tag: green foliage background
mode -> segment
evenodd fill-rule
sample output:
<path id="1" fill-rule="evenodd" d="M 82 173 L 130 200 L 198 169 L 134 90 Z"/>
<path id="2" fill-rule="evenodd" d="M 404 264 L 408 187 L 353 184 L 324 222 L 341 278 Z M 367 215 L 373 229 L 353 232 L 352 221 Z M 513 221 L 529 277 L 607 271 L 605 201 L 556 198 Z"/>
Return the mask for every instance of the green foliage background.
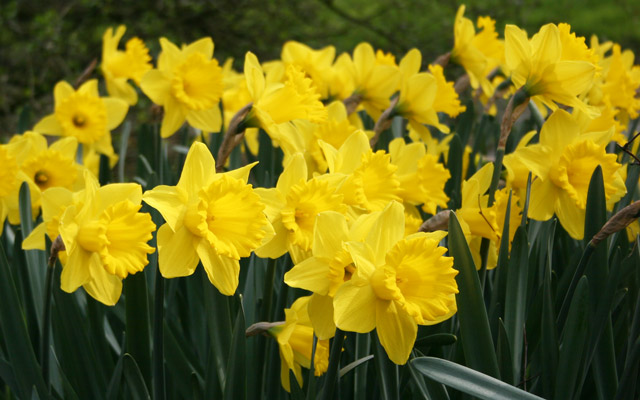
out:
<path id="1" fill-rule="evenodd" d="M 125 39 L 135 35 L 144 39 L 154 55 L 158 52 L 158 37 L 165 36 L 175 42 L 189 42 L 204 36 L 212 36 L 216 45 L 215 56 L 222 61 L 228 57 L 234 57 L 236 67 L 240 68 L 246 51 L 251 50 L 262 60 L 278 58 L 283 42 L 291 39 L 304 42 L 314 47 L 334 45 L 339 52 L 350 51 L 361 41 L 369 41 L 376 47 L 400 55 L 413 47 L 420 48 L 428 62 L 451 48 L 453 40 L 453 20 L 460 1 L 384 0 L 234 0 L 209 1 L 189 0 L 104 1 L 94 0 L 50 1 L 28 0 L 1 0 L 0 6 L 0 136 L 4 139 L 15 133 L 19 111 L 27 104 L 38 118 L 51 112 L 52 88 L 58 80 L 74 81 L 94 58 L 100 58 L 102 34 L 107 27 L 125 23 L 128 29 Z M 489 15 L 496 19 L 500 33 L 507 22 L 517 24 L 531 33 L 547 22 L 568 22 L 579 35 L 597 34 L 600 38 L 613 40 L 637 52 L 640 46 L 640 2 L 629 0 L 612 2 L 596 0 L 482 0 L 466 2 L 468 16 L 473 19 L 480 15 Z"/>

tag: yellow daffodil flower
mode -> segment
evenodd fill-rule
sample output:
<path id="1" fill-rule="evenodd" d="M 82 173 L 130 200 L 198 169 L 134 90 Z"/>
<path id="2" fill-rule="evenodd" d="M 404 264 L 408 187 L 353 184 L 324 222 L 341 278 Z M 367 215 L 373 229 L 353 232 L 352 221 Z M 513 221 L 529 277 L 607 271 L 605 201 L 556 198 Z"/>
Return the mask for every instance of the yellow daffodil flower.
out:
<path id="1" fill-rule="evenodd" d="M 290 393 L 290 370 L 293 371 L 299 386 L 303 387 L 302 367 L 310 369 L 314 333 L 307 309 L 309 302 L 309 296 L 296 299 L 289 309 L 285 309 L 285 323 L 271 327 L 267 332 L 278 341 L 281 363 L 281 382 L 284 389 Z M 318 340 L 314 357 L 314 376 L 321 376 L 328 369 L 329 345 L 329 340 Z"/>
<path id="2" fill-rule="evenodd" d="M 219 132 L 221 125 L 221 115 L 218 103 L 223 93 L 222 70 L 217 61 L 213 56 L 214 46 L 212 39 L 207 37 L 179 48 L 164 37 L 159 40 L 162 50 L 158 60 L 157 69 L 150 70 L 144 75 L 140 84 L 142 90 L 154 103 L 163 106 L 164 112 L 161 129 L 161 137 L 166 138 L 174 134 L 186 121 L 193 127 L 208 132 Z"/>
<path id="3" fill-rule="evenodd" d="M 390 97 L 397 89 L 399 76 L 398 69 L 395 65 L 387 65 L 376 62 L 376 56 L 373 49 L 369 43 L 361 43 L 354 49 L 353 56 L 349 70 L 353 81 L 354 89 L 352 95 L 357 95 L 361 97 L 360 103 L 371 117 L 376 121 L 380 115 L 390 104 Z"/>
<path id="4" fill-rule="evenodd" d="M 86 186 L 80 200 L 67 206 L 61 218 L 58 229 L 65 246 L 67 258 L 60 277 L 62 290 L 71 293 L 81 286 L 95 299 L 107 305 L 114 305 L 120 297 L 123 279 L 142 270 L 148 263 L 147 255 L 156 251 L 146 243 L 152 238 L 155 227 L 149 214 L 138 212 L 141 206 L 142 191 L 140 185 L 132 183 L 112 184 L 100 187 L 95 177 L 86 170 L 84 176 Z M 62 197 L 53 201 L 65 201 Z"/>
<path id="5" fill-rule="evenodd" d="M 351 279 L 340 286 L 334 297 L 334 313 L 337 327 L 343 330 L 364 333 L 376 329 L 381 343 L 390 359 L 397 364 L 406 364 L 417 335 L 417 325 L 429 325 L 441 322 L 451 317 L 457 311 L 455 295 L 458 291 L 455 276 L 457 272 L 453 267 L 453 258 L 444 256 L 446 249 L 437 245 L 447 232 L 418 233 L 404 238 L 404 210 L 401 203 L 391 202 L 372 223 L 364 242 L 348 242 L 346 246 L 356 267 Z"/>
<path id="6" fill-rule="evenodd" d="M 607 154 L 605 147 L 611 140 L 614 130 L 613 126 L 609 131 L 582 133 L 578 124 L 567 111 L 559 110 L 552 114 L 542 127 L 539 143 L 527 146 L 518 150 L 513 154 L 538 178 L 532 183 L 530 202 L 528 213 L 531 218 L 544 221 L 550 219 L 555 212 L 565 230 L 575 239 L 583 239 L 586 201 L 589 183 L 594 170 L 599 164 L 602 168 L 607 204 L 609 210 L 626 192 L 624 181 L 620 173 L 621 165 L 617 163 L 615 154 Z"/>
<path id="7" fill-rule="evenodd" d="M 266 80 L 264 71 L 255 55 L 250 52 L 246 53 L 244 70 L 247 87 L 253 102 L 252 108 L 245 120 L 247 126 L 263 128 L 276 143 L 287 140 L 286 136 L 282 135 L 279 130 L 278 125 L 302 118 L 311 122 L 324 122 L 327 117 L 327 111 L 320 100 L 320 96 L 312 80 L 306 77 L 302 70 L 292 64 L 286 67 L 286 76 L 284 84 L 278 83 L 270 83 Z"/>
<path id="8" fill-rule="evenodd" d="M 458 8 L 454 25 L 454 47 L 451 53 L 451 61 L 462 66 L 468 74 L 471 86 L 475 89 L 481 88 L 484 94 L 490 97 L 493 93 L 493 86 L 487 77 L 493 69 L 500 65 L 503 58 L 504 45 L 495 31 L 495 21 L 487 17 L 478 17 L 478 27 L 483 30 L 476 33 L 473 22 L 464 16 L 466 6 L 462 5 Z"/>
<path id="9" fill-rule="evenodd" d="M 122 99 L 111 97 L 100 97 L 98 91 L 98 81 L 94 79 L 85 82 L 76 92 L 71 85 L 64 81 L 57 83 L 54 89 L 55 108 L 54 113 L 45 117 L 38 122 L 32 130 L 45 134 L 76 137 L 78 143 L 92 147 L 99 153 L 109 155 L 114 153 L 112 145 L 110 132 L 122 123 L 128 111 L 128 104 Z"/>
<path id="10" fill-rule="evenodd" d="M 423 143 L 417 142 L 406 144 L 403 138 L 396 138 L 389 143 L 389 152 L 391 156 L 391 163 L 398 167 L 396 174 L 400 182 L 400 196 L 405 204 L 422 205 L 423 210 L 430 214 L 436 214 L 438 206 L 446 209 L 449 198 L 444 191 L 445 184 L 450 177 L 450 173 L 443 165 L 439 163 L 436 157 L 427 153 Z"/>
<path id="11" fill-rule="evenodd" d="M 396 174 L 397 167 L 391 163 L 390 155 L 381 150 L 374 153 L 371 149 L 367 135 L 361 131 L 357 131 L 348 137 L 340 148 L 336 149 L 327 143 L 319 142 L 329 166 L 330 175 L 326 178 L 335 182 L 338 186 L 338 193 L 344 194 L 344 202 L 351 207 L 351 211 L 355 216 L 365 212 L 380 211 L 392 200 L 401 201 L 400 192 L 400 182 Z"/>
<path id="12" fill-rule="evenodd" d="M 321 212 L 330 210 L 345 213 L 347 209 L 343 202 L 343 196 L 337 193 L 335 188 L 331 185 L 329 180 L 316 178 L 308 180 L 307 167 L 303 155 L 298 153 L 289 160 L 278 180 L 275 188 L 266 189 L 262 188 L 254 189 L 266 205 L 265 211 L 275 230 L 275 236 L 255 251 L 258 256 L 266 258 L 278 258 L 288 251 L 295 263 L 299 263 L 310 255 L 313 243 L 313 231 L 317 215 Z"/>
<path id="13" fill-rule="evenodd" d="M 159 270 L 166 279 L 192 275 L 200 260 L 211 283 L 224 295 L 234 295 L 238 284 L 240 266 L 238 261 L 242 257 L 248 257 L 253 250 L 258 247 L 270 228 L 264 212 L 264 205 L 247 181 L 250 170 L 255 163 L 239 169 L 216 175 L 214 159 L 206 145 L 195 141 L 188 153 L 179 182 L 176 186 L 161 185 L 144 193 L 143 200 L 161 213 L 166 222 L 158 231 Z"/>
<path id="14" fill-rule="evenodd" d="M 591 88 L 596 69 L 595 65 L 588 61 L 563 58 L 564 54 L 559 29 L 555 24 L 546 24 L 532 38 L 528 40 L 527 33 L 514 25 L 507 25 L 505 29 L 505 54 L 506 64 L 511 73 L 511 78 L 516 88 L 523 87 L 527 96 L 540 101 L 554 111 L 558 108 L 557 103 L 579 109 L 593 117 L 599 114 L 598 109 L 586 105 L 578 96 L 585 93 Z"/>
<path id="15" fill-rule="evenodd" d="M 15 142 L 4 145 L 0 144 L 0 185 L 0 235 L 2 234 L 7 216 L 11 224 L 20 224 L 19 195 L 20 186 L 25 182 L 29 183 L 32 205 L 39 203 L 40 192 L 36 186 L 20 167 L 20 159 L 28 153 L 27 142 Z M 37 214 L 37 207 L 32 207 L 34 218 Z"/>
<path id="16" fill-rule="evenodd" d="M 21 135 L 15 135 L 10 142 L 24 141 L 26 144 L 24 156 L 19 159 L 20 167 L 41 192 L 52 187 L 63 187 L 72 190 L 79 190 L 83 187 L 82 166 L 76 163 L 77 141 L 75 137 L 68 137 L 60 139 L 48 146 L 46 138 L 37 132 L 28 131 Z M 32 200 L 32 206 L 40 206 L 37 201 Z"/>
<path id="17" fill-rule="evenodd" d="M 113 28 L 108 28 L 103 35 L 102 62 L 101 69 L 105 79 L 107 91 L 111 96 L 122 99 L 132 106 L 137 103 L 138 97 L 136 90 L 127 80 L 131 80 L 140 85 L 142 78 L 146 72 L 152 69 L 151 58 L 148 53 L 149 52 L 143 41 L 137 37 L 132 38 L 127 41 L 124 51 L 118 49 L 118 45 L 126 30 L 125 25 L 119 25 L 114 34 Z"/>
<path id="18" fill-rule="evenodd" d="M 282 61 L 286 64 L 292 64 L 297 66 L 312 80 L 322 99 L 329 97 L 328 76 L 331 72 L 331 67 L 335 57 L 335 46 L 327 46 L 319 50 L 315 50 L 302 43 L 294 41 L 287 41 L 283 46 L 281 56 Z"/>

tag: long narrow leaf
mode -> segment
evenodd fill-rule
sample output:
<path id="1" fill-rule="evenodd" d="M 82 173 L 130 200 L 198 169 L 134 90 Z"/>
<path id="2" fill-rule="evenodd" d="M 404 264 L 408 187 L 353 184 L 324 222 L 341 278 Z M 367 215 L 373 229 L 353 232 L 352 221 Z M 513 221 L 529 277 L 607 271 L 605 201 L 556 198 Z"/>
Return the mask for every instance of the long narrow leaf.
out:
<path id="1" fill-rule="evenodd" d="M 444 384 L 481 399 L 492 400 L 540 400 L 541 398 L 530 393 L 524 391 L 494 378 L 458 364 L 446 360 L 430 357 L 420 357 L 411 361 L 412 365 L 420 372 L 428 377 Z"/>

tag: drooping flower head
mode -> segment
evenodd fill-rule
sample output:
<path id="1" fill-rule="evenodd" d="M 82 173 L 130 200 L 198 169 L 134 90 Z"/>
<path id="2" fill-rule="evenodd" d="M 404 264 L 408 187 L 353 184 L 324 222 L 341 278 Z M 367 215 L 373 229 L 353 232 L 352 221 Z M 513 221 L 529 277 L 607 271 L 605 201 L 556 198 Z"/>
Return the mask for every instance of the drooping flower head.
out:
<path id="1" fill-rule="evenodd" d="M 222 70 L 217 61 L 213 56 L 214 46 L 212 39 L 207 37 L 179 48 L 164 37 L 159 40 L 162 50 L 158 60 L 157 68 L 147 72 L 142 79 L 141 86 L 144 93 L 156 104 L 163 106 L 164 112 L 161 129 L 161 135 L 164 139 L 174 134 L 186 121 L 193 127 L 208 132 L 219 132 L 221 125 L 221 114 L 218 104 L 223 92 Z"/>
<path id="2" fill-rule="evenodd" d="M 118 45 L 126 30 L 125 25 L 119 25 L 114 34 L 113 28 L 108 28 L 103 36 L 102 62 L 101 69 L 104 76 L 108 93 L 112 96 L 124 100 L 130 105 L 136 105 L 138 97 L 136 90 L 127 80 L 131 80 L 140 85 L 142 78 L 146 72 L 152 69 L 151 58 L 148 53 L 148 49 L 140 38 L 136 37 L 129 39 L 126 44 L 124 51 L 118 49 Z"/>
<path id="3" fill-rule="evenodd" d="M 272 326 L 267 332 L 278 341 L 281 364 L 281 382 L 284 389 L 290 393 L 290 375 L 289 371 L 293 371 L 299 386 L 303 387 L 302 367 L 310 369 L 311 361 L 314 331 L 310 321 L 307 308 L 310 300 L 310 295 L 296 299 L 290 308 L 284 310 L 285 314 L 285 324 Z M 321 376 L 328 369 L 329 347 L 329 340 L 318 340 L 315 351 L 314 360 L 314 376 Z"/>
<path id="4" fill-rule="evenodd" d="M 598 115 L 598 110 L 585 104 L 578 96 L 587 92 L 591 87 L 596 70 L 596 66 L 588 60 L 567 58 L 575 56 L 577 52 L 563 52 L 563 44 L 558 27 L 554 24 L 546 24 L 529 40 L 526 32 L 514 25 L 506 25 L 505 30 L 505 53 L 506 65 L 510 72 L 512 81 L 516 88 L 523 88 L 527 96 L 538 100 L 554 111 L 558 108 L 557 103 L 576 108 L 594 117 Z"/>

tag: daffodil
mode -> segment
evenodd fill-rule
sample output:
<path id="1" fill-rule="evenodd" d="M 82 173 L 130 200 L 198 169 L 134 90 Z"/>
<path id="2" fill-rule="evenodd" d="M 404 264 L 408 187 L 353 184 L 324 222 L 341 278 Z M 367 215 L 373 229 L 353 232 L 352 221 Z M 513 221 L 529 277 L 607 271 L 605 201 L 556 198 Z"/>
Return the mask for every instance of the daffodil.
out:
<path id="1" fill-rule="evenodd" d="M 179 183 L 175 186 L 160 185 L 144 193 L 143 200 L 161 213 L 166 222 L 158 231 L 159 270 L 166 279 L 192 275 L 200 260 L 210 281 L 222 294 L 233 295 L 238 285 L 239 273 L 239 258 L 248 257 L 253 250 L 258 247 L 270 228 L 264 212 L 264 205 L 247 181 L 250 170 L 255 163 L 239 169 L 216 175 L 214 159 L 206 145 L 195 141 L 188 152 Z"/>
<path id="2" fill-rule="evenodd" d="M 281 363 L 281 382 L 284 389 L 290 393 L 290 375 L 289 371 L 293 371 L 299 386 L 303 387 L 302 367 L 310 369 L 311 361 L 314 331 L 311 325 L 307 309 L 310 297 L 306 296 L 297 299 L 289 308 L 284 310 L 285 314 L 285 324 L 272 326 L 267 332 L 278 341 Z M 318 340 L 314 356 L 314 376 L 321 376 L 328 369 L 329 345 L 329 340 Z"/>
<path id="3" fill-rule="evenodd" d="M 20 155 L 26 153 L 25 149 L 26 143 L 19 143 L 14 142 L 6 145 L 0 145 L 0 184 L 0 235 L 2 234 L 5 221 L 8 217 L 10 224 L 20 224 L 19 195 L 20 187 L 24 181 L 29 184 L 32 203 L 38 203 L 39 199 L 39 192 L 37 188 L 26 174 L 21 170 L 19 161 Z M 34 215 L 34 219 L 37 214 L 37 207 L 33 209 Z"/>
<path id="4" fill-rule="evenodd" d="M 16 135 L 11 139 L 11 143 L 24 142 L 24 150 L 19 158 L 20 168 L 30 179 L 40 193 L 51 187 L 62 187 L 79 191 L 83 187 L 82 166 L 76 163 L 77 140 L 73 136 L 60 139 L 48 146 L 46 138 L 37 132 L 28 131 L 21 135 Z M 39 206 L 39 194 L 32 201 L 33 206 Z"/>
<path id="5" fill-rule="evenodd" d="M 107 155 L 113 154 L 110 132 L 122 123 L 128 111 L 128 104 L 122 99 L 111 97 L 100 97 L 98 91 L 98 81 L 94 79 L 86 82 L 76 91 L 71 85 L 64 81 L 58 82 L 54 88 L 54 96 L 55 104 L 54 113 L 45 117 L 38 122 L 33 129 L 37 132 L 53 135 L 76 137 L 78 143 L 92 147 L 99 153 Z"/>
<path id="6" fill-rule="evenodd" d="M 357 131 L 348 137 L 338 150 L 327 143 L 319 142 L 327 160 L 330 173 L 327 179 L 334 181 L 338 188 L 338 192 L 344 196 L 344 202 L 352 208 L 351 212 L 355 215 L 372 211 L 380 211 L 392 200 L 400 201 L 400 182 L 396 174 L 397 166 L 392 164 L 390 155 L 381 150 L 374 153 L 371 149 L 367 135 L 361 131 Z"/>
<path id="7" fill-rule="evenodd" d="M 494 68 L 498 66 L 501 62 L 504 46 L 502 42 L 495 31 L 495 21 L 487 17 L 482 17 L 478 18 L 478 28 L 482 29 L 480 32 L 476 33 L 473 22 L 467 18 L 464 17 L 465 5 L 461 5 L 458 9 L 455 20 L 454 27 L 454 47 L 451 53 L 451 61 L 463 66 L 469 77 L 471 86 L 475 89 L 480 87 L 487 96 L 493 95 L 493 86 L 487 77 Z"/>
<path id="8" fill-rule="evenodd" d="M 247 126 L 263 128 L 277 144 L 288 139 L 279 132 L 278 125 L 302 118 L 311 122 L 321 122 L 327 119 L 327 111 L 320 100 L 320 95 L 312 80 L 306 77 L 303 71 L 292 63 L 286 67 L 285 83 L 269 83 L 265 78 L 265 73 L 256 56 L 250 52 L 246 53 L 244 70 L 247 86 L 253 102 L 251 111 L 245 120 Z"/>
<path id="9" fill-rule="evenodd" d="M 60 220 L 58 229 L 65 246 L 67 258 L 60 277 L 62 290 L 71 293 L 81 286 L 95 299 L 107 305 L 114 305 L 119 299 L 122 288 L 122 280 L 129 275 L 142 271 L 148 262 L 147 256 L 156 250 L 147 244 L 156 228 L 149 214 L 138 212 L 141 207 L 142 191 L 140 185 L 132 183 L 112 184 L 100 187 L 95 177 L 86 170 L 84 176 L 86 186 L 81 199 L 66 208 Z M 54 200 L 65 201 L 63 197 Z"/>
<path id="10" fill-rule="evenodd" d="M 298 66 L 306 75 L 310 77 L 322 98 L 327 98 L 329 94 L 328 80 L 328 76 L 331 72 L 330 69 L 335 57 L 335 46 L 327 46 L 319 50 L 315 50 L 302 43 L 294 41 L 287 41 L 283 46 L 281 56 L 282 61 L 286 64 L 292 64 Z"/>
<path id="11" fill-rule="evenodd" d="M 376 62 L 376 56 L 373 49 L 369 43 L 361 43 L 353 50 L 353 56 L 349 70 L 352 78 L 354 91 L 352 95 L 359 96 L 359 102 L 373 119 L 378 119 L 379 115 L 389 106 L 391 95 L 396 91 L 399 77 L 397 65 L 388 65 Z"/>
<path id="12" fill-rule="evenodd" d="M 140 38 L 136 37 L 129 39 L 126 44 L 124 51 L 118 49 L 118 45 L 126 30 L 125 25 L 119 25 L 114 34 L 113 28 L 108 28 L 103 35 L 102 62 L 101 69 L 105 79 L 107 91 L 111 96 L 122 99 L 130 105 L 136 105 L 138 98 L 136 90 L 127 80 L 131 80 L 140 85 L 142 78 L 146 72 L 152 69 L 151 58 L 148 53 L 148 49 Z"/>
<path id="13" fill-rule="evenodd" d="M 265 211 L 275 230 L 275 235 L 255 251 L 258 256 L 268 258 L 278 258 L 288 251 L 295 263 L 299 263 L 310 255 L 313 243 L 313 231 L 317 215 L 321 212 L 330 210 L 345 213 L 347 209 L 343 202 L 343 195 L 336 193 L 336 188 L 331 185 L 329 180 L 316 178 L 308 179 L 306 163 L 302 154 L 298 153 L 289 160 L 278 180 L 275 188 L 260 188 L 254 189 L 266 205 Z"/>
<path id="14" fill-rule="evenodd" d="M 513 154 L 538 178 L 533 181 L 528 213 L 531 218 L 544 221 L 550 219 L 555 212 L 566 231 L 575 239 L 583 239 L 586 202 L 589 183 L 594 170 L 599 164 L 602 169 L 605 186 L 605 195 L 608 208 L 612 207 L 626 192 L 624 181 L 621 175 L 621 165 L 617 163 L 615 154 L 607 154 L 605 146 L 610 142 L 614 131 L 613 127 L 607 131 L 582 133 L 578 124 L 567 111 L 559 110 L 551 115 L 541 129 L 539 143 L 527 146 L 518 150 Z"/>
<path id="15" fill-rule="evenodd" d="M 546 24 L 529 40 L 526 32 L 513 25 L 506 25 L 505 30 L 505 54 L 506 64 L 511 73 L 511 79 L 516 88 L 522 88 L 527 96 L 538 100 L 554 111 L 558 108 L 557 103 L 579 109 L 593 117 L 598 116 L 598 110 L 585 104 L 578 96 L 585 93 L 592 87 L 596 66 L 591 62 L 579 59 L 562 58 L 569 57 L 571 53 L 563 54 L 563 45 L 558 27 L 553 24 Z"/>
<path id="16" fill-rule="evenodd" d="M 423 210 L 430 214 L 435 214 L 438 207 L 446 208 L 449 199 L 444 190 L 444 186 L 450 177 L 450 173 L 443 165 L 439 163 L 436 157 L 427 153 L 423 143 L 417 142 L 406 144 L 403 138 L 397 138 L 389 143 L 389 152 L 391 156 L 391 162 L 398 167 L 396 174 L 400 182 L 401 191 L 400 195 L 405 203 L 416 205 L 422 204 Z"/>
<path id="17" fill-rule="evenodd" d="M 221 124 L 221 115 L 219 105 L 219 101 L 223 93 L 222 70 L 217 61 L 213 56 L 214 44 L 211 38 L 204 38 L 180 48 L 165 38 L 161 38 L 160 43 L 162 50 L 158 60 L 157 69 L 150 70 L 144 75 L 140 84 L 143 91 L 154 103 L 163 106 L 164 114 L 160 133 L 163 138 L 173 135 L 186 121 L 193 127 L 208 132 L 216 132 L 220 130 Z"/>
<path id="18" fill-rule="evenodd" d="M 447 249 L 437 245 L 447 232 L 418 233 L 404 238 L 404 209 L 400 203 L 392 202 L 377 216 L 363 242 L 350 242 L 346 245 L 356 267 L 351 279 L 340 286 L 334 297 L 334 314 L 337 327 L 343 330 L 364 333 L 376 329 L 380 341 L 390 359 L 397 364 L 406 364 L 417 335 L 417 326 L 436 324 L 449 318 L 457 311 L 455 297 L 458 291 L 455 276 L 457 272 L 453 267 L 453 258 L 443 256 Z"/>

